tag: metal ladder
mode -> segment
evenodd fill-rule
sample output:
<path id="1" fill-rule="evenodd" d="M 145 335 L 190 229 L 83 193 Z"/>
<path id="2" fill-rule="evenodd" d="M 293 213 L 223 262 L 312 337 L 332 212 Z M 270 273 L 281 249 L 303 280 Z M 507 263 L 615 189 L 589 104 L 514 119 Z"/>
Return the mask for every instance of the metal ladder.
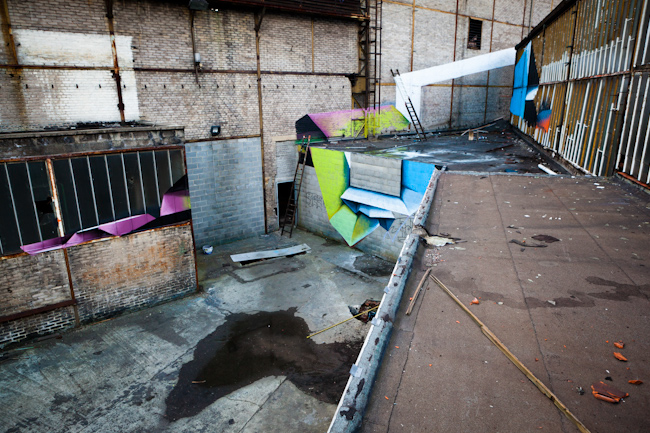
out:
<path id="1" fill-rule="evenodd" d="M 399 84 L 396 79 L 396 86 L 400 93 L 405 103 L 406 108 L 419 140 L 421 141 L 425 139 L 426 135 L 415 110 L 414 109 L 411 99 L 401 86 L 401 79 Z M 394 78 L 400 76 L 399 70 L 393 71 L 391 68 L 391 73 Z"/>
<path id="2" fill-rule="evenodd" d="M 295 219 L 297 211 L 297 207 L 304 175 L 304 171 L 309 151 L 311 135 L 309 136 L 305 144 L 305 138 L 301 143 L 299 153 L 299 157 L 294 176 L 294 181 L 290 193 L 289 198 L 281 228 L 281 237 L 285 231 L 289 233 L 289 237 L 291 237 L 294 227 Z"/>

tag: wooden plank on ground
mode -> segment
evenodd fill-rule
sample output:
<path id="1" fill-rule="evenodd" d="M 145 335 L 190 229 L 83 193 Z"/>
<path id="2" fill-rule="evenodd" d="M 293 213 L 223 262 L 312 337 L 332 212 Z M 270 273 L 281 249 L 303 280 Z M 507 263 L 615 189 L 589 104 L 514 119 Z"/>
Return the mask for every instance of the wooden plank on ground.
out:
<path id="1" fill-rule="evenodd" d="M 235 262 L 240 262 L 273 258 L 278 257 L 293 255 L 309 251 L 310 247 L 305 244 L 299 245 L 287 248 L 263 251 L 252 252 L 232 255 L 229 257 Z"/>

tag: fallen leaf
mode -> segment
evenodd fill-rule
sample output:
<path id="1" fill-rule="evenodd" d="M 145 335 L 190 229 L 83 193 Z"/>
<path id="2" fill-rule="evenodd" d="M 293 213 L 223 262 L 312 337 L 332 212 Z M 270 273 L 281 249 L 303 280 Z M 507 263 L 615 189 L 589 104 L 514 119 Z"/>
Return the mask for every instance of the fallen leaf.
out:
<path id="1" fill-rule="evenodd" d="M 613 342 L 614 346 L 620 349 L 623 349 L 624 347 L 624 343 L 618 342 Z"/>
<path id="2" fill-rule="evenodd" d="M 476 304 L 477 305 L 479 304 L 479 300 L 475 297 L 470 303 L 470 305 Z"/>
<path id="3" fill-rule="evenodd" d="M 643 381 L 637 379 L 635 380 L 629 380 L 628 383 L 636 385 L 639 385 L 643 383 Z"/>
<path id="4" fill-rule="evenodd" d="M 628 361 L 621 353 L 615 352 L 614 351 L 614 355 L 618 360 L 626 362 Z"/>
<path id="5" fill-rule="evenodd" d="M 432 367 L 432 364 L 429 364 L 429 367 Z"/>
<path id="6" fill-rule="evenodd" d="M 395 346 L 395 348 L 399 349 L 399 346 Z"/>
<path id="7" fill-rule="evenodd" d="M 535 361 L 537 362 L 540 360 L 537 358 L 535 358 Z"/>
<path id="8" fill-rule="evenodd" d="M 460 323 L 457 319 L 456 323 Z"/>
<path id="9" fill-rule="evenodd" d="M 609 343 L 609 340 L 606 340 L 606 343 Z"/>
<path id="10" fill-rule="evenodd" d="M 386 400 L 390 400 L 389 399 L 386 395 L 385 398 Z"/>

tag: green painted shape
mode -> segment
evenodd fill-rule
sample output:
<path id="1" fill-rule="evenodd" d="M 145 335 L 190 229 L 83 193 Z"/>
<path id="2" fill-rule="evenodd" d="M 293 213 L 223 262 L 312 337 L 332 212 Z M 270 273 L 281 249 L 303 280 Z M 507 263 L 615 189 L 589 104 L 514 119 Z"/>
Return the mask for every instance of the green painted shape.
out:
<path id="1" fill-rule="evenodd" d="M 311 155 L 326 209 L 330 220 L 341 208 L 344 204 L 340 197 L 349 186 L 349 167 L 344 153 L 337 151 L 319 148 L 310 148 Z"/>
<path id="2" fill-rule="evenodd" d="M 338 211 L 334 214 L 330 220 L 330 222 L 335 229 L 342 235 L 344 239 L 350 246 L 354 245 L 354 233 L 358 217 L 347 205 L 343 204 Z"/>
<path id="3" fill-rule="evenodd" d="M 379 226 L 379 221 L 375 218 L 369 218 L 364 214 L 360 214 L 355 224 L 352 236 L 352 245 L 357 243 L 367 236 L 372 232 Z"/>

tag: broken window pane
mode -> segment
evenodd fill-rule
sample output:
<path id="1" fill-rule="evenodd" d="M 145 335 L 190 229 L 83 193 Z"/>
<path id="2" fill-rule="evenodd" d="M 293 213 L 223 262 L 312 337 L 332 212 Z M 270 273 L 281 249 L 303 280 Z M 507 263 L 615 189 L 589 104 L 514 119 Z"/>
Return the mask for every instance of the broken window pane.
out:
<path id="1" fill-rule="evenodd" d="M 113 208 L 106 163 L 104 156 L 91 156 L 89 159 L 90 164 L 95 196 L 97 211 L 99 218 L 99 223 L 101 224 L 114 221 Z"/>
<path id="2" fill-rule="evenodd" d="M 9 184 L 9 180 L 7 176 L 6 164 L 0 164 L 0 203 L 3 205 L 0 205 L 0 246 L 2 254 L 11 254 L 20 252 L 20 239 L 12 202 Z"/>
<path id="3" fill-rule="evenodd" d="M 125 173 L 124 173 L 122 157 L 120 154 L 112 154 L 106 156 L 110 180 L 110 184 L 115 214 L 115 219 L 122 219 L 130 216 L 129 204 L 127 191 L 127 187 L 125 183 Z"/>
<path id="4" fill-rule="evenodd" d="M 77 200 L 72 175 L 70 168 L 70 161 L 66 159 L 61 160 L 56 160 L 52 161 L 57 188 L 60 204 L 65 234 L 73 234 L 82 228 L 77 205 Z"/>
<path id="5" fill-rule="evenodd" d="M 470 49 L 480 50 L 481 48 L 482 25 L 482 21 L 469 18 L 469 27 L 467 48 Z"/>
<path id="6" fill-rule="evenodd" d="M 147 213 L 155 217 L 160 217 L 160 207 L 158 193 L 158 183 L 156 177 L 156 173 L 153 152 L 140 152 L 140 160 L 145 199 L 146 214 Z"/>
<path id="7" fill-rule="evenodd" d="M 74 180 L 76 185 L 78 204 L 80 211 L 83 229 L 99 225 L 95 209 L 93 194 L 93 188 L 89 171 L 87 158 L 83 157 L 84 158 L 75 158 L 71 160 L 74 174 Z"/>
<path id="8" fill-rule="evenodd" d="M 181 150 L 173 150 L 169 152 L 171 161 L 172 175 L 172 183 L 175 183 L 185 175 L 185 171 L 183 157 Z"/>
<path id="9" fill-rule="evenodd" d="M 29 173 L 32 187 L 35 206 L 43 240 L 51 239 L 58 237 L 57 223 L 50 185 L 45 162 L 42 161 L 28 162 Z"/>

